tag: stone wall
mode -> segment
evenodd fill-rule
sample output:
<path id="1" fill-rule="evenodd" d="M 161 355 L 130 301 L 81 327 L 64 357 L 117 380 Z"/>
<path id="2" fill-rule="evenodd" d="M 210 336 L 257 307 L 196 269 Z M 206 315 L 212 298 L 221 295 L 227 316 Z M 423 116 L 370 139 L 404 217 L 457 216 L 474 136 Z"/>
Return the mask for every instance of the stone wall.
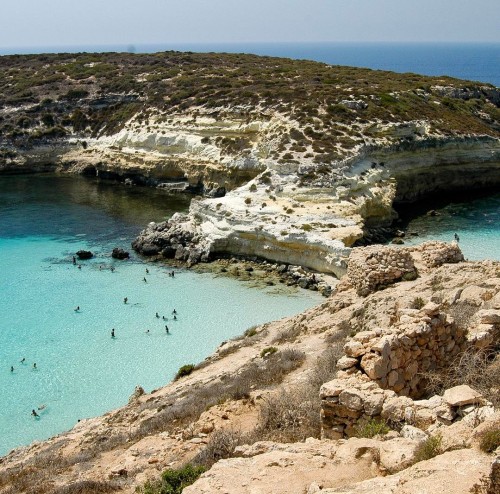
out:
<path id="1" fill-rule="evenodd" d="M 347 275 L 342 281 L 339 289 L 355 288 L 358 295 L 365 296 L 375 291 L 383 288 L 398 281 L 415 279 L 418 275 L 417 266 L 419 262 L 425 268 L 434 268 L 446 263 L 455 263 L 465 260 L 457 242 L 450 243 L 431 241 L 412 247 L 394 247 L 377 245 L 366 247 L 354 248 L 350 254 L 348 261 Z"/>
<path id="2" fill-rule="evenodd" d="M 457 327 L 451 317 L 444 313 L 439 305 L 430 302 L 421 309 L 405 309 L 400 311 L 399 320 L 392 328 L 357 333 L 344 346 L 345 355 L 339 360 L 337 378 L 323 385 L 320 391 L 322 403 L 321 419 L 323 437 L 336 438 L 354 435 L 358 422 L 373 419 L 381 419 L 394 423 L 405 423 L 425 428 L 437 423 L 450 424 L 467 413 L 473 412 L 482 419 L 493 410 L 480 395 L 466 386 L 457 393 L 445 393 L 443 397 L 435 396 L 427 400 L 421 400 L 426 383 L 424 373 L 448 367 L 456 355 L 471 345 L 481 349 L 497 344 L 500 325 L 500 309 L 481 310 L 477 313 L 469 333 Z"/>

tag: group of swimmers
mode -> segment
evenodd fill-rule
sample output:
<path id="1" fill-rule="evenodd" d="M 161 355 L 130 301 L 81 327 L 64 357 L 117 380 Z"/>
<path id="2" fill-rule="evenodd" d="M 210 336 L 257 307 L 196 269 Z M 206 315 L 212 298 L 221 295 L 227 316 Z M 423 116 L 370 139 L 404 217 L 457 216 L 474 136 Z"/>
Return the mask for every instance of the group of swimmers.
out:
<path id="1" fill-rule="evenodd" d="M 37 365 L 36 363 L 33 363 L 32 369 L 34 370 L 38 370 Z M 20 364 L 25 364 L 26 358 L 24 357 L 20 360 Z M 14 366 L 12 365 L 11 364 L 10 371 L 12 374 L 15 370 Z"/>
<path id="2" fill-rule="evenodd" d="M 177 319 L 177 312 L 175 308 L 172 312 L 173 316 L 173 320 L 176 321 Z M 115 332 L 115 328 L 112 328 L 111 333 L 111 338 L 115 338 L 116 336 Z M 165 325 L 165 332 L 170 335 L 170 329 L 169 331 L 168 325 Z M 165 316 L 161 316 L 161 317 L 163 321 L 167 321 L 169 320 Z M 156 311 L 155 316 L 159 320 L 160 316 L 158 312 L 157 313 Z M 128 301 L 128 299 L 126 296 L 124 300 L 125 305 Z M 151 330 L 147 329 L 145 333 L 149 334 Z"/>

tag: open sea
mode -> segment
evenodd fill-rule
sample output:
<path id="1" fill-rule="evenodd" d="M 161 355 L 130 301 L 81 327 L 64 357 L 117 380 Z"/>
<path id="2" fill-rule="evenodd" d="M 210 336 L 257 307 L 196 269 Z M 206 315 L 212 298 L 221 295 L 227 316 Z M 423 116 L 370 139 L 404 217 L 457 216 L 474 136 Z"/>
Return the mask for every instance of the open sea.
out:
<path id="1" fill-rule="evenodd" d="M 149 221 L 160 221 L 188 208 L 190 199 L 180 195 L 170 196 L 162 191 L 94 181 L 80 177 L 26 176 L 0 176 L 0 456 L 17 446 L 48 437 L 70 428 L 81 418 L 98 415 L 125 404 L 137 384 L 149 391 L 167 383 L 181 365 L 198 362 L 214 351 L 222 341 L 242 333 L 247 327 L 299 312 L 320 302 L 323 298 L 312 292 L 279 290 L 274 287 L 256 289 L 238 281 L 178 269 L 174 278 L 168 276 L 168 268 L 159 264 L 147 263 L 134 256 L 129 261 L 116 261 L 109 258 L 112 247 L 119 246 L 131 251 L 130 242 Z M 280 43 L 276 44 L 118 46 L 110 47 L 55 47 L 0 50 L 0 54 L 77 51 L 129 51 L 146 52 L 174 50 L 242 52 L 322 61 L 327 63 L 433 75 L 446 75 L 500 85 L 500 44 L 401 44 Z M 466 203 L 448 204 L 439 209 L 439 216 L 415 218 L 407 227 L 419 235 L 406 240 L 410 243 L 431 239 L 452 240 L 455 232 L 459 234 L 461 248 L 469 259 L 500 258 L 500 194 Z M 78 249 L 90 249 L 97 255 L 91 260 L 81 262 L 81 270 L 72 264 L 72 256 Z M 31 409 L 43 408 L 38 419 L 31 416 Z M 178 321 L 171 319 L 174 307 L 178 313 Z"/>

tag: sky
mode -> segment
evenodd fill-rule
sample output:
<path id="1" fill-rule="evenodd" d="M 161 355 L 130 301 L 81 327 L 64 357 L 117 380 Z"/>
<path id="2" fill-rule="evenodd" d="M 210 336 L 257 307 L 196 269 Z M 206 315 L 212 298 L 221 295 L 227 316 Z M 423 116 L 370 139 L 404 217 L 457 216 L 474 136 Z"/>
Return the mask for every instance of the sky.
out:
<path id="1" fill-rule="evenodd" d="M 314 42 L 500 42 L 500 0 L 379 0 L 0 0 L 0 48 L 23 47 L 54 47 L 120 45 L 127 46 L 149 44 L 184 43 Z"/>

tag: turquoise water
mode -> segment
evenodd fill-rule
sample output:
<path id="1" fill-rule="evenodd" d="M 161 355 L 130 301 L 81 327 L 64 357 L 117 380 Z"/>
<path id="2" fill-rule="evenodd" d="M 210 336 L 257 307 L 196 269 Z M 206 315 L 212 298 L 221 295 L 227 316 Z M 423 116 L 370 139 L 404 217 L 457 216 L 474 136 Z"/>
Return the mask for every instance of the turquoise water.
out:
<path id="1" fill-rule="evenodd" d="M 149 391 L 170 381 L 180 365 L 198 362 L 214 351 L 222 341 L 242 333 L 247 327 L 299 312 L 321 301 L 321 297 L 313 292 L 300 291 L 277 294 L 272 287 L 263 290 L 247 287 L 243 282 L 177 269 L 174 278 L 168 276 L 169 269 L 159 264 L 146 263 L 135 257 L 128 261 L 111 260 L 110 251 L 115 246 L 128 247 L 132 238 L 148 221 L 159 220 L 188 205 L 188 199 L 152 190 L 93 182 L 84 178 L 36 177 L 0 177 L 0 450 L 0 454 L 6 454 L 11 448 L 45 438 L 70 428 L 81 418 L 98 415 L 126 403 L 137 384 Z M 81 270 L 72 264 L 72 254 L 81 248 L 90 249 L 97 255 L 93 260 L 80 262 Z M 31 410 L 45 404 L 38 420 L 31 416 Z M 178 314 L 175 322 L 172 315 L 174 307 Z M 113 327 L 116 337 L 111 338 Z"/>
<path id="2" fill-rule="evenodd" d="M 455 232 L 459 237 L 459 245 L 466 258 L 470 260 L 476 260 L 487 259 L 500 260 L 500 193 L 484 198 L 478 199 L 465 203 L 451 203 L 444 207 L 437 209 L 438 215 L 434 216 L 421 215 L 408 223 L 407 231 L 419 233 L 417 237 L 405 237 L 405 243 L 410 245 L 429 240 L 453 241 Z"/>

